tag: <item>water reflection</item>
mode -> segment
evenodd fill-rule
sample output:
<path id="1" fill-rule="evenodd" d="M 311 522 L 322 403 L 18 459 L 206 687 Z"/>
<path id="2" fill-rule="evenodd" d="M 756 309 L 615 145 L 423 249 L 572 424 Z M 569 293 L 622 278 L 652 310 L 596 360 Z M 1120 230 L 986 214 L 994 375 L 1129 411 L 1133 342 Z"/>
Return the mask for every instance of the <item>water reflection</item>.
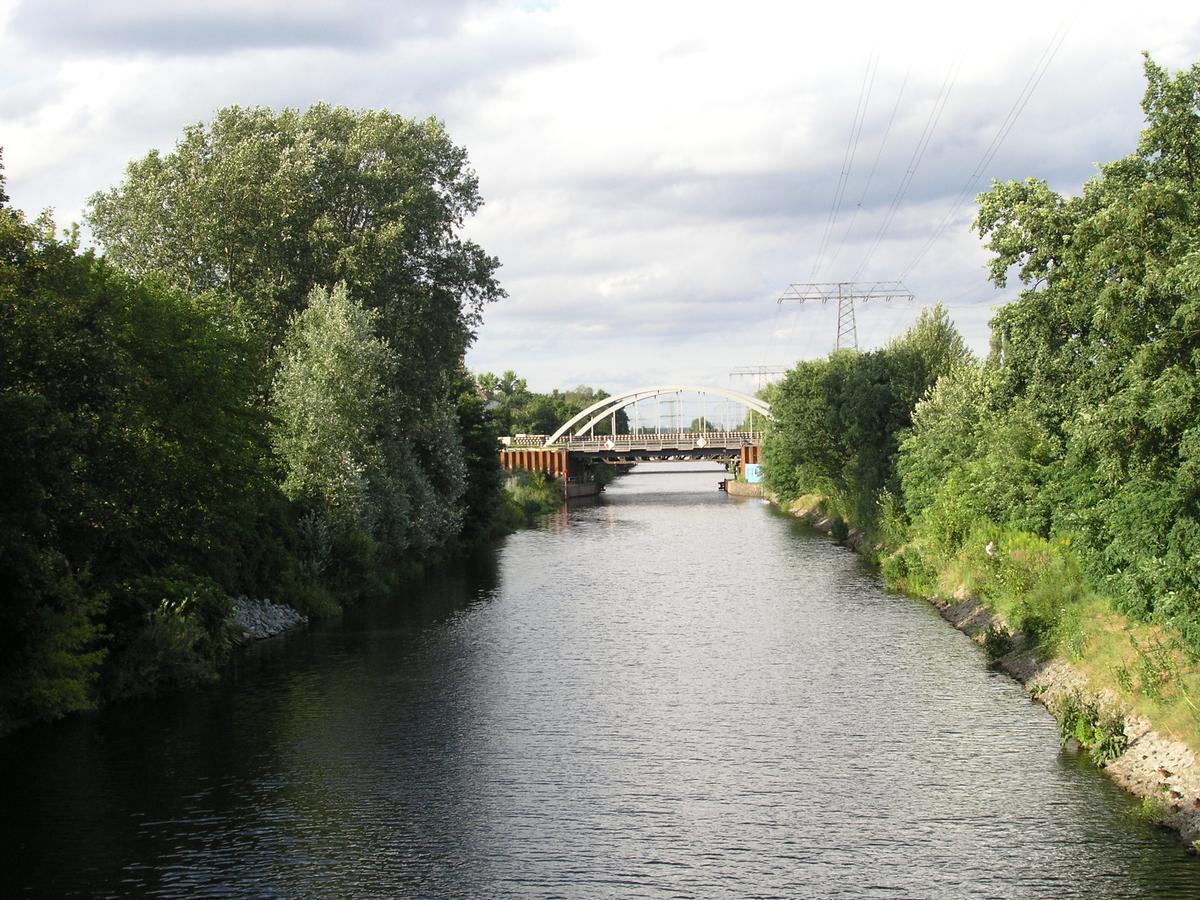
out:
<path id="1" fill-rule="evenodd" d="M 196 696 L 135 704 L 14 735 L 0 743 L 0 761 L 11 790 L 2 811 L 7 884 L 41 893 L 206 895 L 619 895 L 1197 896 L 1198 870 L 1171 837 L 1128 818 L 1129 800 L 1091 766 L 1059 751 L 1053 723 L 1013 682 L 988 670 L 979 651 L 925 605 L 887 594 L 855 556 L 762 507 L 718 493 L 713 472 L 635 474 L 617 481 L 597 500 L 551 517 L 543 529 L 515 534 L 496 550 L 451 568 L 390 602 L 354 611 L 339 623 L 251 649 L 220 688 Z"/>

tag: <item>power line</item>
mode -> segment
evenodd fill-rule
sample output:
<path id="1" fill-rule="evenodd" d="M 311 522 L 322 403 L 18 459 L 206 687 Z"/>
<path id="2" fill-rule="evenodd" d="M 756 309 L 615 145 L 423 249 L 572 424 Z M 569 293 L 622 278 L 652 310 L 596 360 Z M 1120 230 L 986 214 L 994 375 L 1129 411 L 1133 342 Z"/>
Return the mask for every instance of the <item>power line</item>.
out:
<path id="1" fill-rule="evenodd" d="M 1069 29 L 1061 24 L 1049 41 L 997 131 L 950 208 L 921 249 L 901 272 L 899 277 L 902 281 L 938 241 L 953 220 L 981 177 L 991 164 L 1003 143 L 1036 90 L 1065 39 Z"/>
<path id="2" fill-rule="evenodd" d="M 863 129 L 866 112 L 878 67 L 878 52 L 872 51 L 868 58 L 867 65 L 860 88 L 855 113 L 843 158 L 841 170 L 831 206 L 830 214 L 813 265 L 809 281 L 814 279 L 834 228 Z M 781 308 L 778 304 L 766 337 L 762 358 L 764 362 L 768 358 L 778 322 Z M 788 333 L 794 330 L 794 319 Z"/>
<path id="3" fill-rule="evenodd" d="M 859 144 L 878 66 L 878 54 L 874 51 L 869 58 L 860 91 L 837 185 L 835 191 L 830 213 L 810 274 L 809 281 L 815 280 L 835 226 Z"/>
<path id="4" fill-rule="evenodd" d="M 777 305 L 771 324 L 766 336 L 762 358 L 764 364 L 769 355 L 771 346 L 780 314 L 780 306 Z"/>
<path id="5" fill-rule="evenodd" d="M 883 240 L 914 178 L 944 110 L 954 84 L 959 62 L 956 58 L 948 70 L 920 137 L 915 147 L 908 166 L 872 244 L 860 263 L 851 280 L 856 280 L 868 266 L 871 259 Z"/>
<path id="6" fill-rule="evenodd" d="M 834 265 L 847 243 L 872 183 L 901 103 L 911 70 L 911 66 L 906 72 L 886 126 L 871 168 L 850 220 L 847 225 L 841 241 L 834 255 L 830 261 L 830 267 Z"/>

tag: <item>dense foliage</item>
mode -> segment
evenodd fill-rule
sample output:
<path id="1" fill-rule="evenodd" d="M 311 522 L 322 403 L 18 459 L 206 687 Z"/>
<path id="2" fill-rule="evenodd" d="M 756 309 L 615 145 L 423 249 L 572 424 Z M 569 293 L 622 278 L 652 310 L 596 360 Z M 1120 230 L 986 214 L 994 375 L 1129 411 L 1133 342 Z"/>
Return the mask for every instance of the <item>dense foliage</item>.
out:
<path id="1" fill-rule="evenodd" d="M 784 499 L 793 499 L 803 494 L 817 493 L 826 497 L 842 515 L 870 526 L 878 521 L 880 499 L 899 492 L 896 464 L 899 437 L 911 424 L 915 404 L 936 381 L 968 357 L 966 346 L 940 306 L 923 312 L 919 321 L 908 333 L 885 348 L 867 353 L 836 352 L 827 359 L 801 362 L 769 393 L 774 419 L 763 448 L 763 463 L 773 490 Z"/>
<path id="2" fill-rule="evenodd" d="M 1174 624 L 1200 650 L 1200 249 L 1200 65 L 1173 77 L 1147 59 L 1146 126 L 1136 153 L 1103 167 L 1076 197 L 1062 197 L 1037 180 L 998 184 L 982 196 L 977 226 L 993 252 L 992 279 L 1000 285 L 1014 266 L 1027 289 L 995 318 L 993 351 L 987 365 L 941 384 L 918 415 L 918 426 L 904 446 L 906 511 L 925 533 L 952 551 L 981 520 L 1042 538 L 1069 542 L 1092 586 L 1113 598 L 1124 613 Z"/>
<path id="3" fill-rule="evenodd" d="M 842 513 L 878 533 L 885 546 L 885 574 L 917 591 L 965 589 L 987 601 L 1034 639 L 1077 653 L 1088 639 L 1079 618 L 1104 597 L 1120 614 L 1169 629 L 1183 655 L 1200 656 L 1200 64 L 1173 76 L 1146 59 L 1145 127 L 1135 153 L 1107 165 L 1075 196 L 1060 195 L 1038 180 L 998 183 L 981 196 L 976 226 L 992 252 L 991 277 L 1000 286 L 1014 269 L 1025 289 L 994 318 L 992 351 L 977 364 L 943 335 L 903 362 L 892 348 L 861 356 L 843 355 L 798 365 L 773 397 L 777 423 L 764 452 L 771 485 L 785 498 L 813 491 L 831 496 Z M 1139 648 L 1145 671 L 1166 669 Z M 929 349 L 940 344 L 948 351 L 934 362 Z M 1147 694 L 1154 679 L 1146 675 L 1139 689 Z"/>
<path id="4" fill-rule="evenodd" d="M 186 130 L 174 151 L 133 162 L 120 186 L 93 198 L 89 223 L 105 257 L 58 239 L 48 218 L 31 223 L 8 205 L 0 178 L 0 561 L 0 728 L 15 719 L 53 716 L 113 697 L 210 678 L 226 649 L 225 621 L 232 593 L 267 594 L 315 611 L 335 606 L 333 599 L 380 588 L 392 574 L 461 542 L 490 535 L 503 515 L 496 424 L 461 364 L 484 304 L 503 295 L 493 276 L 498 263 L 458 233 L 481 202 L 475 177 L 439 123 L 318 105 L 306 111 L 229 108 Z"/>
<path id="5" fill-rule="evenodd" d="M 0 589 L 5 593 L 0 606 L 0 709 L 20 713 L 57 713 L 88 705 L 101 658 L 107 652 L 118 669 L 124 649 L 151 618 L 190 655 L 213 635 L 203 627 L 222 617 L 226 599 L 213 599 L 212 580 L 253 590 L 277 576 L 280 563 L 260 525 L 278 501 L 268 460 L 264 414 L 252 400 L 255 386 L 244 339 L 218 326 L 185 295 L 134 281 L 94 256 L 55 239 L 50 222 L 27 223 L 15 210 L 0 208 L 0 415 L 6 425 L 0 438 Z M 172 591 L 149 590 L 145 580 L 169 572 Z M 171 676 L 147 672 L 147 684 Z"/>
<path id="6" fill-rule="evenodd" d="M 581 385 L 572 390 L 541 393 L 530 391 L 526 380 L 518 377 L 514 371 L 508 370 L 499 376 L 489 372 L 479 373 L 475 379 L 481 392 L 488 400 L 502 433 L 506 435 L 527 434 L 550 435 L 576 414 L 610 395 L 603 390 Z M 622 409 L 616 413 L 617 434 L 629 433 L 629 425 L 626 412 Z M 611 418 L 606 418 L 595 425 L 594 434 L 607 435 L 613 430 Z"/>

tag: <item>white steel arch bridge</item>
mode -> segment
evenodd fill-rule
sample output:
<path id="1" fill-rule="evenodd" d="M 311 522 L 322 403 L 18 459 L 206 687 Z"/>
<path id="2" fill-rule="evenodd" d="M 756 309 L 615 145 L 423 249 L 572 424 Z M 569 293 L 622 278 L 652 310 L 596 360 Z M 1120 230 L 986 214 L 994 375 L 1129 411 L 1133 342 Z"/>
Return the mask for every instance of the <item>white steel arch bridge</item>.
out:
<path id="1" fill-rule="evenodd" d="M 742 467 L 759 462 L 759 450 L 762 440 L 761 426 L 755 427 L 755 413 L 766 419 L 772 418 L 770 405 L 760 398 L 724 388 L 673 384 L 639 388 L 602 399 L 573 416 L 551 435 L 516 435 L 505 439 L 505 448 L 500 455 L 505 470 L 520 469 L 543 472 L 547 477 L 562 480 L 567 497 L 596 492 L 592 468 L 598 464 L 625 465 L 654 460 L 711 460 Z M 745 427 L 729 431 L 727 421 L 724 428 L 713 428 L 705 405 L 701 405 L 701 414 L 686 431 L 679 428 L 664 430 L 660 418 L 655 429 L 636 428 L 630 433 L 594 435 L 593 428 L 606 418 L 615 417 L 617 412 L 645 400 L 683 394 L 698 394 L 704 402 L 709 398 L 734 404 L 749 411 Z"/>
<path id="2" fill-rule="evenodd" d="M 658 385 L 639 388 L 605 398 L 593 404 L 571 418 L 545 440 L 542 446 L 548 447 L 588 440 L 595 425 L 620 411 L 641 401 L 675 395 L 696 394 L 704 398 L 711 397 L 735 403 L 768 419 L 772 418 L 770 405 L 762 399 L 740 392 L 718 387 L 683 385 Z M 611 435 L 610 442 L 641 437 L 638 435 Z M 734 432 L 701 431 L 706 435 L 730 434 Z M 702 413 L 701 422 L 707 422 L 707 415 Z M 735 432 L 741 436 L 747 432 Z"/>

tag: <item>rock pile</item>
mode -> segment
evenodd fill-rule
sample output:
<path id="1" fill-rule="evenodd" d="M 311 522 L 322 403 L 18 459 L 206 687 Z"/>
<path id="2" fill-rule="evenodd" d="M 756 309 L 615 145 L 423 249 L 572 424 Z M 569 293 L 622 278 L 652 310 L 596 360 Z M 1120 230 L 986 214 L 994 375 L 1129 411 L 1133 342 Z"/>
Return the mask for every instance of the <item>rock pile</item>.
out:
<path id="1" fill-rule="evenodd" d="M 290 606 L 274 603 L 266 599 L 255 600 L 244 596 L 234 597 L 234 607 L 228 621 L 234 633 L 235 643 L 244 643 L 274 636 L 300 624 L 307 623 L 308 619 Z"/>

